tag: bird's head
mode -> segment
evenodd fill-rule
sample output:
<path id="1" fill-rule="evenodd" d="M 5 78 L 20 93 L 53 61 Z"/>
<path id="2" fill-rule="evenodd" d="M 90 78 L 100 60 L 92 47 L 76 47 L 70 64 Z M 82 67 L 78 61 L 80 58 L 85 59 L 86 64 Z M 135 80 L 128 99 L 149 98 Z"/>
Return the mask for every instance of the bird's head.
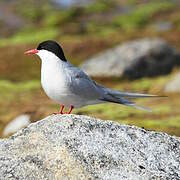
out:
<path id="1" fill-rule="evenodd" d="M 64 53 L 60 45 L 55 41 L 52 40 L 42 41 L 38 46 L 37 49 L 32 49 L 25 52 L 24 54 L 29 55 L 36 54 L 40 57 L 42 61 L 45 60 L 49 59 L 53 59 L 53 56 L 57 58 L 55 59 L 59 58 L 62 61 L 67 61 L 65 57 Z"/>

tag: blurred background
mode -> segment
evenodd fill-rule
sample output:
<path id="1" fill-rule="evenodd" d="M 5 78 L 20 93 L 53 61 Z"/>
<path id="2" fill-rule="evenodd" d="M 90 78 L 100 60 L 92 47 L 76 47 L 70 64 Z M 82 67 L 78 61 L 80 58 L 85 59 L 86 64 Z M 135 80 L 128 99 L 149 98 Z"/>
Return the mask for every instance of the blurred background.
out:
<path id="1" fill-rule="evenodd" d="M 0 0 L 0 135 L 1 137 L 13 132 L 20 127 L 45 117 L 50 114 L 57 111 L 59 107 L 46 96 L 41 87 L 40 82 L 40 61 L 38 57 L 34 56 L 29 57 L 24 55 L 24 51 L 32 48 L 36 48 L 41 41 L 52 39 L 57 40 L 63 47 L 66 56 L 73 64 L 81 67 L 97 81 L 102 84 L 111 88 L 122 90 L 163 95 L 167 95 L 169 98 L 154 98 L 137 100 L 137 104 L 143 105 L 153 109 L 152 113 L 146 112 L 115 104 L 96 105 L 90 106 L 75 110 L 74 113 L 94 116 L 98 118 L 109 119 L 124 124 L 136 125 L 146 129 L 167 132 L 168 134 L 180 136 L 180 71 L 179 67 L 180 63 L 180 1 L 176 0 L 65 0 Z"/>

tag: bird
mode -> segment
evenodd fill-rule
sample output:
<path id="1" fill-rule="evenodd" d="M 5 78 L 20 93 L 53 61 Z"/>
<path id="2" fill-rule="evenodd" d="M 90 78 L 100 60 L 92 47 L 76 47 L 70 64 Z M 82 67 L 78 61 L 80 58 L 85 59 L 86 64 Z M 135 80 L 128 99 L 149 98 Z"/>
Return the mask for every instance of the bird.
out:
<path id="1" fill-rule="evenodd" d="M 39 56 L 41 60 L 41 83 L 42 87 L 49 98 L 53 100 L 60 105 L 60 110 L 55 114 L 71 114 L 74 108 L 80 108 L 84 106 L 96 104 L 107 103 L 107 102 L 120 104 L 136 108 L 136 109 L 152 111 L 150 109 L 142 106 L 137 105 L 132 99 L 140 98 L 157 97 L 161 96 L 156 95 L 137 93 L 125 92 L 111 89 L 97 83 L 88 76 L 84 71 L 79 68 L 72 65 L 67 59 L 61 46 L 56 41 L 52 40 L 47 40 L 42 42 L 38 45 L 36 49 L 33 49 L 23 52 L 27 55 L 31 55 L 35 54 Z M 69 108 L 67 112 L 64 112 L 64 107 Z"/>

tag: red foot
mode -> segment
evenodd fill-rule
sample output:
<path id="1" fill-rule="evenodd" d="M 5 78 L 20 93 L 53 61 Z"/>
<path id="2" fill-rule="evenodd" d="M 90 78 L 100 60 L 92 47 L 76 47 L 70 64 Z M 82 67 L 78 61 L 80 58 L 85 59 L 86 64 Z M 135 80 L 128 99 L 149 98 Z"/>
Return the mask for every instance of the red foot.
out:
<path id="1" fill-rule="evenodd" d="M 64 106 L 65 105 L 60 105 L 60 108 L 59 112 L 55 113 L 52 113 L 56 115 L 59 114 L 71 114 L 72 110 L 73 110 L 74 106 L 73 107 L 71 104 L 70 109 L 68 112 L 63 112 Z"/>
<path id="2" fill-rule="evenodd" d="M 75 107 L 71 105 L 70 108 L 69 112 L 65 113 L 67 114 L 71 114 L 71 113 L 74 108 Z"/>
<path id="3" fill-rule="evenodd" d="M 55 113 L 52 113 L 56 115 L 59 114 L 65 114 L 63 113 L 64 105 L 60 105 L 60 107 L 59 112 Z"/>

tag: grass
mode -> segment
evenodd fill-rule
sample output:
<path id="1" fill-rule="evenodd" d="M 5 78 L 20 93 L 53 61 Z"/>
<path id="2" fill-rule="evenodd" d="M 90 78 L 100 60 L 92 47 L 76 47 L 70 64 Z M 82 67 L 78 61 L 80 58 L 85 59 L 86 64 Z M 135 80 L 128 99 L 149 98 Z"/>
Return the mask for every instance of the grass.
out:
<path id="1" fill-rule="evenodd" d="M 34 30 L 36 29 L 31 29 L 27 31 L 25 30 L 16 34 L 15 35 L 11 37 L 6 39 L 7 38 L 1 39 L 0 44 L 1 48 L 2 46 L 6 46 L 10 44 L 13 45 L 24 44 L 40 42 L 44 40 L 45 39 L 54 39 L 58 34 L 58 30 L 55 28 L 48 29 L 50 28 L 46 29 L 42 29 Z"/>
<path id="2" fill-rule="evenodd" d="M 113 41 L 118 41 L 121 37 L 113 38 L 115 34 L 117 37 L 121 33 L 123 33 L 119 30 L 128 30 L 133 31 L 133 36 L 137 33 L 136 28 L 140 28 L 149 22 L 154 15 L 174 8 L 174 4 L 170 2 L 166 1 L 162 1 L 146 3 L 144 4 L 136 5 L 133 11 L 129 14 L 122 15 L 118 16 L 112 16 L 113 22 L 111 23 L 103 16 L 103 12 L 105 11 L 111 10 L 112 12 L 116 10 L 116 1 L 111 1 L 101 0 L 87 6 L 83 8 L 75 8 L 75 7 L 65 10 L 57 11 L 57 9 L 52 10 L 52 6 L 51 8 L 47 3 L 42 8 L 42 12 L 37 12 L 39 8 L 33 10 L 33 7 L 30 1 L 30 6 L 26 5 L 28 6 L 23 10 L 30 8 L 27 12 L 21 12 L 24 18 L 28 17 L 32 19 L 32 23 L 28 23 L 29 25 L 22 30 L 7 38 L 2 38 L 0 42 L 0 46 L 6 46 L 9 44 L 15 45 L 20 44 L 27 44 L 36 43 L 42 41 L 46 39 L 60 39 L 65 36 L 69 36 L 70 39 L 73 39 L 75 34 L 81 37 L 87 37 L 87 38 L 93 34 L 96 38 L 106 39 L 110 39 Z M 100 11 L 102 14 L 97 20 L 93 16 L 94 14 L 98 15 Z M 131 36 L 131 33 L 127 32 L 129 33 L 125 33 L 125 37 L 127 36 Z M 37 19 L 37 22 L 33 22 L 33 19 Z M 27 13 L 28 15 L 24 15 Z"/>
<path id="3" fill-rule="evenodd" d="M 85 8 L 85 12 L 89 14 L 98 13 L 106 12 L 107 11 L 111 9 L 115 6 L 115 1 L 110 0 L 112 1 L 102 0 L 99 0 L 95 1 L 95 2 L 91 4 L 86 7 Z"/>
<path id="4" fill-rule="evenodd" d="M 114 19 L 112 23 L 104 18 L 103 13 L 107 11 L 112 11 L 112 12 L 116 10 L 116 1 L 112 1 L 100 0 L 87 6 L 83 8 L 79 8 L 75 7 L 64 10 L 59 11 L 56 9 L 53 10 L 49 4 L 44 4 L 39 12 L 39 8 L 33 8 L 32 1 L 24 8 L 22 13 L 21 10 L 19 14 L 33 22 L 30 23 L 28 22 L 29 25 L 23 30 L 19 31 L 13 35 L 7 38 L 2 38 L 0 42 L 0 46 L 5 46 L 9 44 L 15 45 L 16 44 L 26 44 L 39 42 L 45 39 L 54 39 L 61 36 L 61 34 L 71 36 L 75 34 L 78 34 L 82 36 L 92 34 L 97 37 L 100 36 L 112 39 L 113 33 L 119 32 L 119 27 L 124 30 L 130 30 L 138 28 L 143 26 L 148 23 L 153 15 L 162 12 L 172 9 L 174 7 L 173 3 L 166 1 L 162 2 L 160 1 L 156 2 L 152 2 L 145 4 L 136 5 L 133 11 L 129 14 L 121 15 L 117 17 L 113 15 L 111 19 Z M 93 17 L 94 13 L 95 15 L 101 14 L 97 20 Z"/>
<path id="5" fill-rule="evenodd" d="M 30 94 L 34 92 L 34 90 L 36 90 L 40 88 L 40 82 L 36 80 L 29 81 L 25 82 L 14 83 L 10 81 L 6 80 L 0 80 L 0 94 L 1 94 L 0 98 L 0 102 L 9 101 L 16 101 L 19 96 L 20 95 L 26 93 L 30 93 Z"/>
<path id="6" fill-rule="evenodd" d="M 157 13 L 169 10 L 173 8 L 174 6 L 174 4 L 170 2 L 166 1 L 164 2 L 153 2 L 145 4 L 139 5 L 129 14 L 125 15 L 121 15 L 115 18 L 113 22 L 114 25 L 121 28 L 125 30 L 129 30 L 139 28 L 147 24 L 153 16 L 154 15 Z"/>
<path id="7" fill-rule="evenodd" d="M 1 93 L 0 100 L 0 129 L 4 124 L 4 123 L 8 121 L 18 114 L 18 110 L 20 114 L 20 112 L 25 110 L 23 106 L 20 109 L 20 104 L 22 104 L 26 102 L 26 101 L 30 101 L 32 97 L 34 92 L 38 89 L 39 89 L 40 85 L 39 81 L 34 80 L 34 81 L 21 82 L 17 83 L 18 82 L 13 82 L 6 80 L 0 80 L 0 95 Z"/>
<path id="8" fill-rule="evenodd" d="M 154 78 L 142 78 L 138 80 L 133 81 L 130 85 L 131 89 L 134 91 L 147 91 L 151 90 L 151 92 L 157 92 L 162 90 L 164 86 L 170 79 L 172 75 L 163 75 L 165 76 L 161 76 Z M 158 86 L 154 86 L 154 84 L 158 84 Z"/>
<path id="9" fill-rule="evenodd" d="M 130 119 L 125 121 L 123 121 L 120 123 L 131 125 L 137 125 L 135 126 L 146 128 L 144 129 L 159 131 L 163 132 L 167 132 L 172 135 L 176 135 L 178 136 L 180 135 L 179 133 L 180 125 L 179 127 L 180 121 L 180 116 L 176 116 L 178 117 L 172 117 L 161 120 L 157 119 L 149 119 L 141 120 L 143 119 L 138 120 L 134 120 Z"/>
<path id="10" fill-rule="evenodd" d="M 19 92 L 28 91 L 26 90 L 30 91 L 35 89 L 40 88 L 40 82 L 36 80 L 33 80 L 25 82 L 20 82 L 16 83 L 6 80 L 0 80 L 0 90 L 1 96 L 3 93 L 7 93 L 8 91 L 15 92 Z"/>
<path id="11" fill-rule="evenodd" d="M 21 16 L 26 19 L 27 23 L 29 21 L 33 22 L 37 22 L 42 18 L 46 15 L 44 14 L 48 14 L 53 11 L 51 3 L 47 1 L 46 2 L 44 1 L 39 0 L 39 1 L 30 0 L 28 1 L 22 0 L 20 1 L 16 1 L 15 4 L 15 10 L 18 15 Z"/>

